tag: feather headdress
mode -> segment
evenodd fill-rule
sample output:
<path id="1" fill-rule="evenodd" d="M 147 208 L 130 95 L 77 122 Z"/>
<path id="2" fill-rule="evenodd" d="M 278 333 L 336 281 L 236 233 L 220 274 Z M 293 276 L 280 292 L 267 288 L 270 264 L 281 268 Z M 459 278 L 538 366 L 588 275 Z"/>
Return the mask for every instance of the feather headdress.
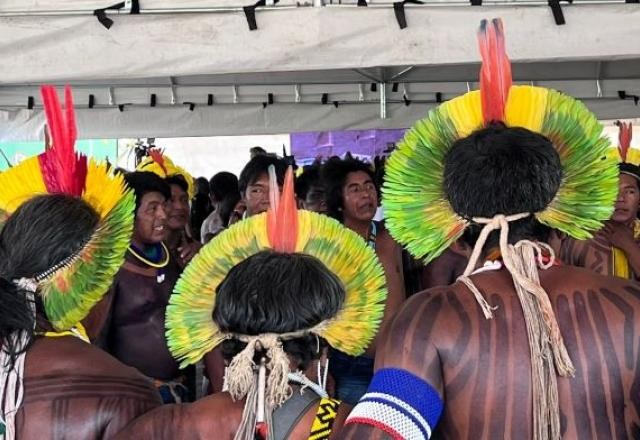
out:
<path id="1" fill-rule="evenodd" d="M 346 297 L 342 308 L 336 316 L 317 326 L 315 332 L 335 348 L 352 355 L 360 355 L 373 339 L 381 322 L 386 295 L 386 287 L 384 273 L 375 253 L 358 235 L 329 217 L 296 208 L 293 185 L 293 172 L 290 168 L 286 176 L 282 194 L 267 212 L 237 223 L 216 237 L 199 252 L 185 270 L 176 285 L 167 309 L 166 322 L 168 346 L 173 355 L 182 362 L 183 366 L 197 362 L 228 336 L 218 328 L 212 320 L 217 288 L 233 267 L 258 252 L 270 249 L 285 253 L 300 252 L 316 257 L 341 279 L 345 287 Z"/>
<path id="2" fill-rule="evenodd" d="M 98 213 L 100 221 L 92 237 L 78 252 L 44 272 L 35 276 L 35 280 L 38 284 L 38 293 L 42 296 L 47 317 L 54 327 L 59 330 L 69 329 L 85 317 L 93 306 L 103 297 L 122 263 L 132 233 L 135 201 L 133 194 L 127 190 L 122 176 L 113 174 L 105 164 L 99 164 L 74 150 L 77 134 L 71 89 L 65 86 L 65 107 L 61 107 L 55 88 L 51 86 L 42 86 L 41 91 L 52 145 L 39 155 L 25 160 L 0 175 L 0 211 L 9 216 L 24 202 L 35 196 L 45 194 L 65 194 L 83 199 Z"/>
<path id="3" fill-rule="evenodd" d="M 149 150 L 148 156 L 136 167 L 136 171 L 147 171 L 155 173 L 163 179 L 174 176 L 180 176 L 186 181 L 189 200 L 192 200 L 195 195 L 195 185 L 193 177 L 184 169 L 174 164 L 174 163 L 161 149 L 153 148 Z"/>

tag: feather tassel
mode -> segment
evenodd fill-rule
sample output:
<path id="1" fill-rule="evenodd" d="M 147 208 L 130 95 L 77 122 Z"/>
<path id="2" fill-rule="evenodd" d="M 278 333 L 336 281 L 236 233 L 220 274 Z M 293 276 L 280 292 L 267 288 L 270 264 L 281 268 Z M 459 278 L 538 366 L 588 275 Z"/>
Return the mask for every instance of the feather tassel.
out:
<path id="1" fill-rule="evenodd" d="M 163 152 L 157 149 L 150 149 L 149 151 L 149 155 L 153 160 L 155 162 L 159 165 L 164 172 L 166 178 L 167 177 L 169 176 L 165 162 Z"/>
<path id="2" fill-rule="evenodd" d="M 619 144 L 618 149 L 622 162 L 627 162 L 627 158 L 631 143 L 632 137 L 632 124 L 619 121 L 615 124 L 617 124 L 619 128 Z"/>
<path id="3" fill-rule="evenodd" d="M 271 206 L 267 213 L 268 237 L 272 248 L 279 252 L 295 252 L 298 232 L 298 216 L 294 190 L 293 170 L 290 166 L 285 177 L 285 181 L 282 193 L 278 203 L 277 198 L 278 191 L 277 182 L 275 178 L 275 171 L 270 166 L 270 186 Z"/>
<path id="4" fill-rule="evenodd" d="M 49 193 L 63 193 L 80 197 L 84 191 L 87 172 L 87 160 L 85 156 L 77 154 L 74 149 L 77 133 L 76 123 L 71 88 L 65 85 L 65 104 L 64 113 L 60 104 L 55 87 L 46 85 L 41 87 L 41 93 L 44 105 L 47 124 L 51 137 L 51 146 L 39 158 L 44 182 Z"/>
<path id="5" fill-rule="evenodd" d="M 503 122 L 505 118 L 505 109 L 508 96 L 512 83 L 512 75 L 510 61 L 506 52 L 502 21 L 498 19 L 493 19 L 490 24 L 486 20 L 482 20 L 478 36 L 478 41 L 482 62 L 480 74 L 480 90 L 484 123 L 488 124 L 495 121 Z"/>

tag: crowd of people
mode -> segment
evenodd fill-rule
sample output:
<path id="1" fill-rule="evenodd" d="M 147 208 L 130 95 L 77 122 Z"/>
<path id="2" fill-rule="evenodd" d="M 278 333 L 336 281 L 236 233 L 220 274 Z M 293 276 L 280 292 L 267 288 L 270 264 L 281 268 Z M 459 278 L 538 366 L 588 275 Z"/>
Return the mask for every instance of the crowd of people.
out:
<path id="1" fill-rule="evenodd" d="M 349 156 L 327 158 L 298 169 L 294 160 L 255 149 L 239 176 L 224 171 L 208 179 L 193 177 L 158 149 L 150 149 L 134 170 L 113 169 L 74 152 L 76 132 L 71 91 L 66 88 L 64 109 L 53 86 L 41 88 L 53 145 L 0 175 L 0 208 L 4 220 L 0 237 L 0 439 L 126 439 L 427 439 L 437 435 L 446 438 L 638 438 L 640 434 L 640 320 L 635 319 L 640 313 L 640 166 L 631 162 L 631 126 L 621 122 L 619 149 L 612 148 L 594 114 L 573 98 L 545 88 L 513 85 L 499 20 L 483 23 L 479 36 L 482 58 L 480 89 L 444 103 L 416 124 L 389 157 L 368 163 Z"/>

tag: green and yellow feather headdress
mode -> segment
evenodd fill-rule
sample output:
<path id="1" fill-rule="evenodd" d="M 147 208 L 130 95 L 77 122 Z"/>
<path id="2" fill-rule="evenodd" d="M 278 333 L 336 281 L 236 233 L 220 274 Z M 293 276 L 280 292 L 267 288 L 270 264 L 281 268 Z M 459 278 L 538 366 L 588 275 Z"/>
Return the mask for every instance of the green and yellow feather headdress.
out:
<path id="1" fill-rule="evenodd" d="M 136 171 L 145 171 L 152 172 L 164 179 L 169 177 L 180 176 L 186 181 L 188 187 L 187 192 L 190 201 L 195 195 L 195 185 L 193 177 L 185 169 L 174 164 L 174 162 L 160 150 L 156 148 L 152 148 L 148 152 L 149 155 L 141 161 L 139 165 L 136 167 Z"/>
<path id="2" fill-rule="evenodd" d="M 293 172 L 289 168 L 280 201 L 272 188 L 272 208 L 267 212 L 250 218 L 234 225 L 216 237 L 201 250 L 187 267 L 176 285 L 167 309 L 166 322 L 168 346 L 173 355 L 185 366 L 196 362 L 230 335 L 221 331 L 212 320 L 217 288 L 232 268 L 251 256 L 261 251 L 270 249 L 286 253 L 299 252 L 315 256 L 340 278 L 345 287 L 346 297 L 341 310 L 333 317 L 309 330 L 327 340 L 330 345 L 351 355 L 359 355 L 363 352 L 375 336 L 383 315 L 386 292 L 384 273 L 375 253 L 362 238 L 331 218 L 311 212 L 297 210 L 293 190 Z"/>
<path id="3" fill-rule="evenodd" d="M 43 153 L 25 160 L 0 175 L 0 211 L 9 216 L 23 203 L 35 196 L 49 194 L 65 194 L 80 198 L 89 204 L 99 216 L 99 223 L 91 238 L 78 252 L 41 274 L 36 274 L 33 281 L 37 284 L 37 293 L 42 297 L 47 318 L 57 330 L 69 329 L 82 320 L 107 291 L 114 276 L 122 264 L 132 234 L 135 200 L 133 194 L 127 190 L 122 176 L 112 173 L 106 164 L 100 164 L 74 151 L 74 147 L 77 135 L 71 89 L 67 86 L 65 90 L 65 108 L 63 112 L 54 86 L 43 86 L 41 90 L 48 126 L 53 144 Z"/>
<path id="4" fill-rule="evenodd" d="M 607 154 L 610 143 L 602 131 L 602 126 L 584 104 L 562 93 L 541 87 L 512 85 L 510 64 L 505 51 L 501 20 L 495 19 L 489 27 L 484 20 L 479 33 L 480 50 L 483 62 L 480 74 L 480 90 L 470 92 L 444 103 L 431 111 L 409 130 L 387 162 L 382 197 L 387 226 L 393 237 L 404 245 L 415 256 L 429 261 L 435 258 L 460 237 L 470 221 L 454 211 L 443 189 L 445 156 L 454 143 L 493 121 L 500 121 L 509 127 L 522 127 L 550 138 L 559 155 L 563 169 L 563 179 L 554 200 L 542 212 L 532 213 L 540 222 L 578 239 L 587 239 L 610 218 L 617 191 L 618 174 L 614 159 Z"/>

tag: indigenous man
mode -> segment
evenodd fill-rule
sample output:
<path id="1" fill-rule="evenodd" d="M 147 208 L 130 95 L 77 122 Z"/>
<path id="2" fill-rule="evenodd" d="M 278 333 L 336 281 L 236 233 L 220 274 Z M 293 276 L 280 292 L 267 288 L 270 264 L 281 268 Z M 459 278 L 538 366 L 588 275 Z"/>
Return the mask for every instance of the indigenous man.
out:
<path id="1" fill-rule="evenodd" d="M 384 268 L 389 292 L 387 298 L 384 319 L 381 327 L 382 331 L 398 310 L 405 298 L 403 277 L 401 248 L 392 238 L 382 224 L 373 220 L 378 206 L 378 194 L 374 179 L 374 175 L 369 165 L 349 157 L 345 159 L 331 158 L 325 164 L 323 170 L 323 179 L 326 186 L 327 208 L 328 215 L 336 219 L 348 228 L 356 232 L 376 253 Z M 353 406 L 366 390 L 373 375 L 373 365 L 376 348 L 375 339 L 363 356 L 355 358 L 336 351 L 331 353 L 331 375 L 335 380 L 337 397 Z"/>
<path id="2" fill-rule="evenodd" d="M 167 204 L 167 217 L 166 225 L 168 229 L 165 242 L 169 250 L 182 269 L 188 263 L 199 250 L 201 246 L 199 242 L 193 238 L 190 229 L 190 202 L 195 194 L 195 186 L 193 177 L 184 169 L 175 165 L 172 160 L 157 149 L 150 149 L 148 157 L 141 162 L 136 169 L 140 171 L 147 171 L 152 172 L 165 179 L 170 189 L 170 197 Z"/>
<path id="3" fill-rule="evenodd" d="M 311 364 L 316 364 L 326 343 L 354 356 L 363 352 L 375 335 L 383 313 L 385 291 L 383 270 L 374 253 L 358 236 L 327 217 L 306 211 L 297 212 L 293 191 L 293 174 L 290 170 L 279 205 L 265 214 L 257 215 L 226 230 L 204 248 L 186 269 L 171 299 L 167 316 L 167 336 L 172 353 L 184 363 L 196 362 L 219 343 L 229 364 L 225 375 L 227 391 L 207 397 L 193 404 L 168 406 L 139 419 L 121 435 L 125 438 L 164 438 L 181 439 L 204 438 L 249 440 L 258 439 L 333 439 L 350 408 L 327 396 L 321 379 L 317 385 L 302 372 Z M 327 365 L 317 365 L 325 376 Z"/>
<path id="4" fill-rule="evenodd" d="M 42 87 L 43 101 L 53 144 L 44 154 L 26 160 L 0 175 L 0 210 L 9 215 L 0 233 L 0 437 L 6 440 L 23 439 L 95 439 L 112 437 L 138 415 L 160 405 L 159 397 L 150 382 L 137 372 L 90 344 L 86 333 L 79 323 L 106 292 L 123 259 L 133 226 L 133 195 L 126 191 L 122 177 L 110 173 L 105 165 L 99 165 L 74 152 L 76 130 L 70 88 L 65 90 L 66 112 L 62 111 L 54 87 Z"/>
<path id="5" fill-rule="evenodd" d="M 559 92 L 531 86 L 511 86 L 510 66 L 504 50 L 501 21 L 495 19 L 489 26 L 483 21 L 480 38 L 483 61 L 479 93 L 474 91 L 443 104 L 414 126 L 388 161 L 384 202 L 389 228 L 416 256 L 433 258 L 458 238 L 469 224 L 475 229 L 475 248 L 463 278 L 451 286 L 434 289 L 411 298 L 397 316 L 377 354 L 376 373 L 369 389 L 349 416 L 343 437 L 363 439 L 398 438 L 422 439 L 437 435 L 446 438 L 526 439 L 593 438 L 637 438 L 640 428 L 640 402 L 637 397 L 640 353 L 637 337 L 640 331 L 640 288 L 621 279 L 612 279 L 584 269 L 554 264 L 553 251 L 544 243 L 551 227 L 582 239 L 611 216 L 617 188 L 616 161 L 605 157 L 608 143 L 597 120 L 584 105 Z M 488 262 L 476 270 L 479 255 Z"/>
<path id="6" fill-rule="evenodd" d="M 205 244 L 227 227 L 233 210 L 240 199 L 240 195 L 238 187 L 238 178 L 232 173 L 223 171 L 216 174 L 210 179 L 209 184 L 210 189 L 209 196 L 213 210 L 205 220 L 202 225 L 201 231 L 202 243 Z"/>
<path id="7" fill-rule="evenodd" d="M 296 195 L 298 202 L 298 206 L 303 209 L 324 214 L 327 210 L 325 185 L 322 181 L 321 170 L 321 165 L 318 160 L 311 165 L 303 168 L 303 173 L 296 178 Z"/>
<path id="8" fill-rule="evenodd" d="M 640 204 L 640 192 L 639 188 L 640 174 L 640 168 L 630 160 L 631 124 L 619 123 L 620 130 L 619 143 L 619 150 L 621 161 L 619 168 L 618 196 L 616 200 L 614 213 L 602 229 L 595 234 L 593 239 L 585 241 L 579 241 L 568 238 L 563 240 L 560 255 L 563 262 L 595 271 L 601 274 L 615 276 L 638 281 L 640 277 L 640 221 L 637 217 Z"/>
<path id="9" fill-rule="evenodd" d="M 267 211 L 270 205 L 269 192 L 269 179 L 268 168 L 273 165 L 275 172 L 275 178 L 280 189 L 282 187 L 286 170 L 285 161 L 273 155 L 258 155 L 253 156 L 241 171 L 238 184 L 241 197 L 240 203 L 245 210 L 242 215 L 237 215 L 230 223 L 262 213 Z M 206 375 L 210 385 L 209 392 L 219 392 L 222 388 L 222 380 L 224 373 L 224 362 L 220 350 L 215 350 L 205 356 L 204 360 L 206 369 Z"/>
<path id="10" fill-rule="evenodd" d="M 135 225 L 132 238 L 125 257 L 125 261 L 118 273 L 105 302 L 101 305 L 108 316 L 108 322 L 100 338 L 100 344 L 122 362 L 135 368 L 148 377 L 154 379 L 165 403 L 180 402 L 187 398 L 187 390 L 178 364 L 169 353 L 164 336 L 165 328 L 165 313 L 169 298 L 180 273 L 180 268 L 163 242 L 167 233 L 167 202 L 171 196 L 169 187 L 165 180 L 153 173 L 137 171 L 126 175 L 125 180 L 136 195 Z"/>
<path id="11" fill-rule="evenodd" d="M 286 170 L 286 164 L 284 160 L 274 156 L 262 155 L 256 155 L 245 166 L 240 174 L 238 184 L 242 200 L 246 208 L 245 217 L 250 217 L 254 215 L 266 212 L 269 207 L 269 180 L 268 169 L 272 164 L 275 168 L 275 175 L 279 186 L 281 187 L 283 183 Z"/>

